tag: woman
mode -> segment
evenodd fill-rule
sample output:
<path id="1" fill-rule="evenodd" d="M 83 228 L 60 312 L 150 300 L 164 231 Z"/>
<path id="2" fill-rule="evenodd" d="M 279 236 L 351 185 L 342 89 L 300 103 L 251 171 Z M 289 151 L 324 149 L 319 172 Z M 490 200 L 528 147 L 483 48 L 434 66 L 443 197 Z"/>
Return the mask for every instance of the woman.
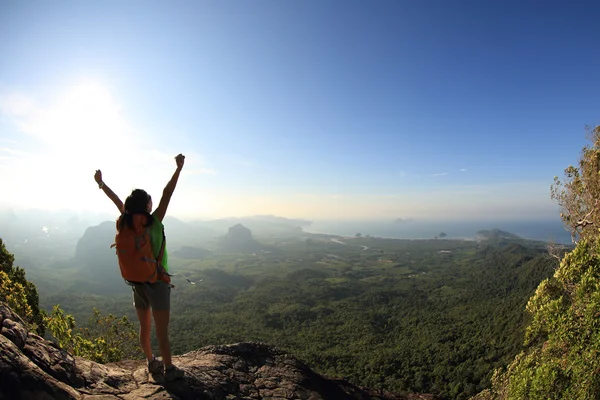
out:
<path id="1" fill-rule="evenodd" d="M 175 367 L 172 363 L 168 331 L 168 327 L 170 315 L 170 297 L 171 285 L 165 281 L 160 280 L 151 284 L 132 284 L 134 305 L 140 325 L 139 341 L 147 360 L 149 372 L 153 374 L 164 373 L 165 381 L 171 381 L 183 377 L 183 371 Z M 163 246 L 164 237 L 163 233 L 164 227 L 162 222 L 185 161 L 185 156 L 180 154 L 175 157 L 177 168 L 171 179 L 164 188 L 162 197 L 156 210 L 152 213 L 152 199 L 144 190 L 136 189 L 127 198 L 124 205 L 114 192 L 103 182 L 101 170 L 97 170 L 94 177 L 99 186 L 118 208 L 121 215 L 120 221 L 131 224 L 134 215 L 138 214 L 145 215 L 145 226 L 150 226 L 150 232 L 152 247 L 156 260 Z M 150 337 L 152 316 L 153 316 L 162 362 L 153 356 Z M 168 273 L 168 255 L 164 247 L 162 257 L 162 265 Z"/>

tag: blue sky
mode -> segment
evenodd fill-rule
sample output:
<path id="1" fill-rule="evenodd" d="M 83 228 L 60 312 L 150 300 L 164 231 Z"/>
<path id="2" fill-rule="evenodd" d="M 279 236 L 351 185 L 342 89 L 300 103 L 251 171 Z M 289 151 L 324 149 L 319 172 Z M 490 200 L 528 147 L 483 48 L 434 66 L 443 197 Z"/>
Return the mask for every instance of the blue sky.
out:
<path id="1" fill-rule="evenodd" d="M 0 4 L 0 180 L 10 187 L 0 206 L 112 211 L 110 203 L 97 191 L 92 178 L 95 168 L 102 168 L 106 182 L 124 197 L 133 187 L 143 187 L 158 197 L 174 168 L 173 156 L 182 151 L 187 163 L 170 209 L 176 216 L 204 218 L 268 213 L 292 217 L 356 219 L 424 218 L 558 218 L 557 208 L 548 196 L 553 177 L 576 160 L 585 141 L 584 126 L 599 124 L 600 56 L 597 51 L 600 31 L 596 20 L 600 7 L 592 2 L 464 1 L 223 1 L 33 2 L 9 1 Z"/>

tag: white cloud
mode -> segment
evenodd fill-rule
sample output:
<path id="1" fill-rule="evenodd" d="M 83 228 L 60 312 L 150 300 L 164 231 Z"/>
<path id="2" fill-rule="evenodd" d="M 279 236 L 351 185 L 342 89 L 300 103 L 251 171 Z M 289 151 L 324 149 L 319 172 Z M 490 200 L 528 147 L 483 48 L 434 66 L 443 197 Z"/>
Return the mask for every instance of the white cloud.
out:
<path id="1" fill-rule="evenodd" d="M 437 173 L 430 175 L 434 177 L 441 176 L 445 176 L 449 173 L 445 172 L 442 172 L 444 173 Z"/>
<path id="2" fill-rule="evenodd" d="M 460 172 L 465 172 L 468 170 L 466 168 L 462 168 L 461 170 L 460 168 Z"/>

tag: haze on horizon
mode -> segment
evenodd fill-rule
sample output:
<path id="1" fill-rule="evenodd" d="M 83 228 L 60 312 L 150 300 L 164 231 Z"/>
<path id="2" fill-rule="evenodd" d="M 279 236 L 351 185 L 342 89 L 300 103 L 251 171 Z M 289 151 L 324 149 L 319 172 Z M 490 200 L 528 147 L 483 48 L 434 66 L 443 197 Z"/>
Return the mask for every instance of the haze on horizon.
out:
<path id="1" fill-rule="evenodd" d="M 521 1 L 498 2 L 442 1 L 370 3 L 335 0 L 324 2 L 157 2 L 4 2 L 0 7 L 0 209 L 66 209 L 111 214 L 116 210 L 92 181 L 95 169 L 102 169 L 105 182 L 124 199 L 132 188 L 145 188 L 157 201 L 175 166 L 174 155 L 185 153 L 186 163 L 168 213 L 179 218 L 211 218 L 263 214 L 312 219 L 558 219 L 558 209 L 548 194 L 554 177 L 575 161 L 585 141 L 584 125 L 598 125 L 600 56 L 595 51 L 599 34 L 595 19 L 600 5 Z"/>

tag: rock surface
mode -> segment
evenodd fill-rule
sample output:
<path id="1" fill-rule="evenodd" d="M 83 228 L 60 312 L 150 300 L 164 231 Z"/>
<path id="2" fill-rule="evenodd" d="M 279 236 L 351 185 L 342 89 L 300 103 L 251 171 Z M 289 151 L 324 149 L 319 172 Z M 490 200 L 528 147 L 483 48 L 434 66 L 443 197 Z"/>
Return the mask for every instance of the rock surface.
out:
<path id="1" fill-rule="evenodd" d="M 130 360 L 104 365 L 71 355 L 59 349 L 53 343 L 27 331 L 20 317 L 4 304 L 0 302 L 0 400 L 37 399 L 125 400 L 142 399 L 339 399 L 436 399 L 430 395 L 398 395 L 387 393 L 380 393 L 357 387 L 345 381 L 328 379 L 316 373 L 291 355 L 269 345 L 261 343 L 242 343 L 219 346 L 210 346 L 174 358 L 174 363 L 186 372 L 184 379 L 173 382 L 164 382 L 161 376 L 150 375 L 143 360 Z"/>

